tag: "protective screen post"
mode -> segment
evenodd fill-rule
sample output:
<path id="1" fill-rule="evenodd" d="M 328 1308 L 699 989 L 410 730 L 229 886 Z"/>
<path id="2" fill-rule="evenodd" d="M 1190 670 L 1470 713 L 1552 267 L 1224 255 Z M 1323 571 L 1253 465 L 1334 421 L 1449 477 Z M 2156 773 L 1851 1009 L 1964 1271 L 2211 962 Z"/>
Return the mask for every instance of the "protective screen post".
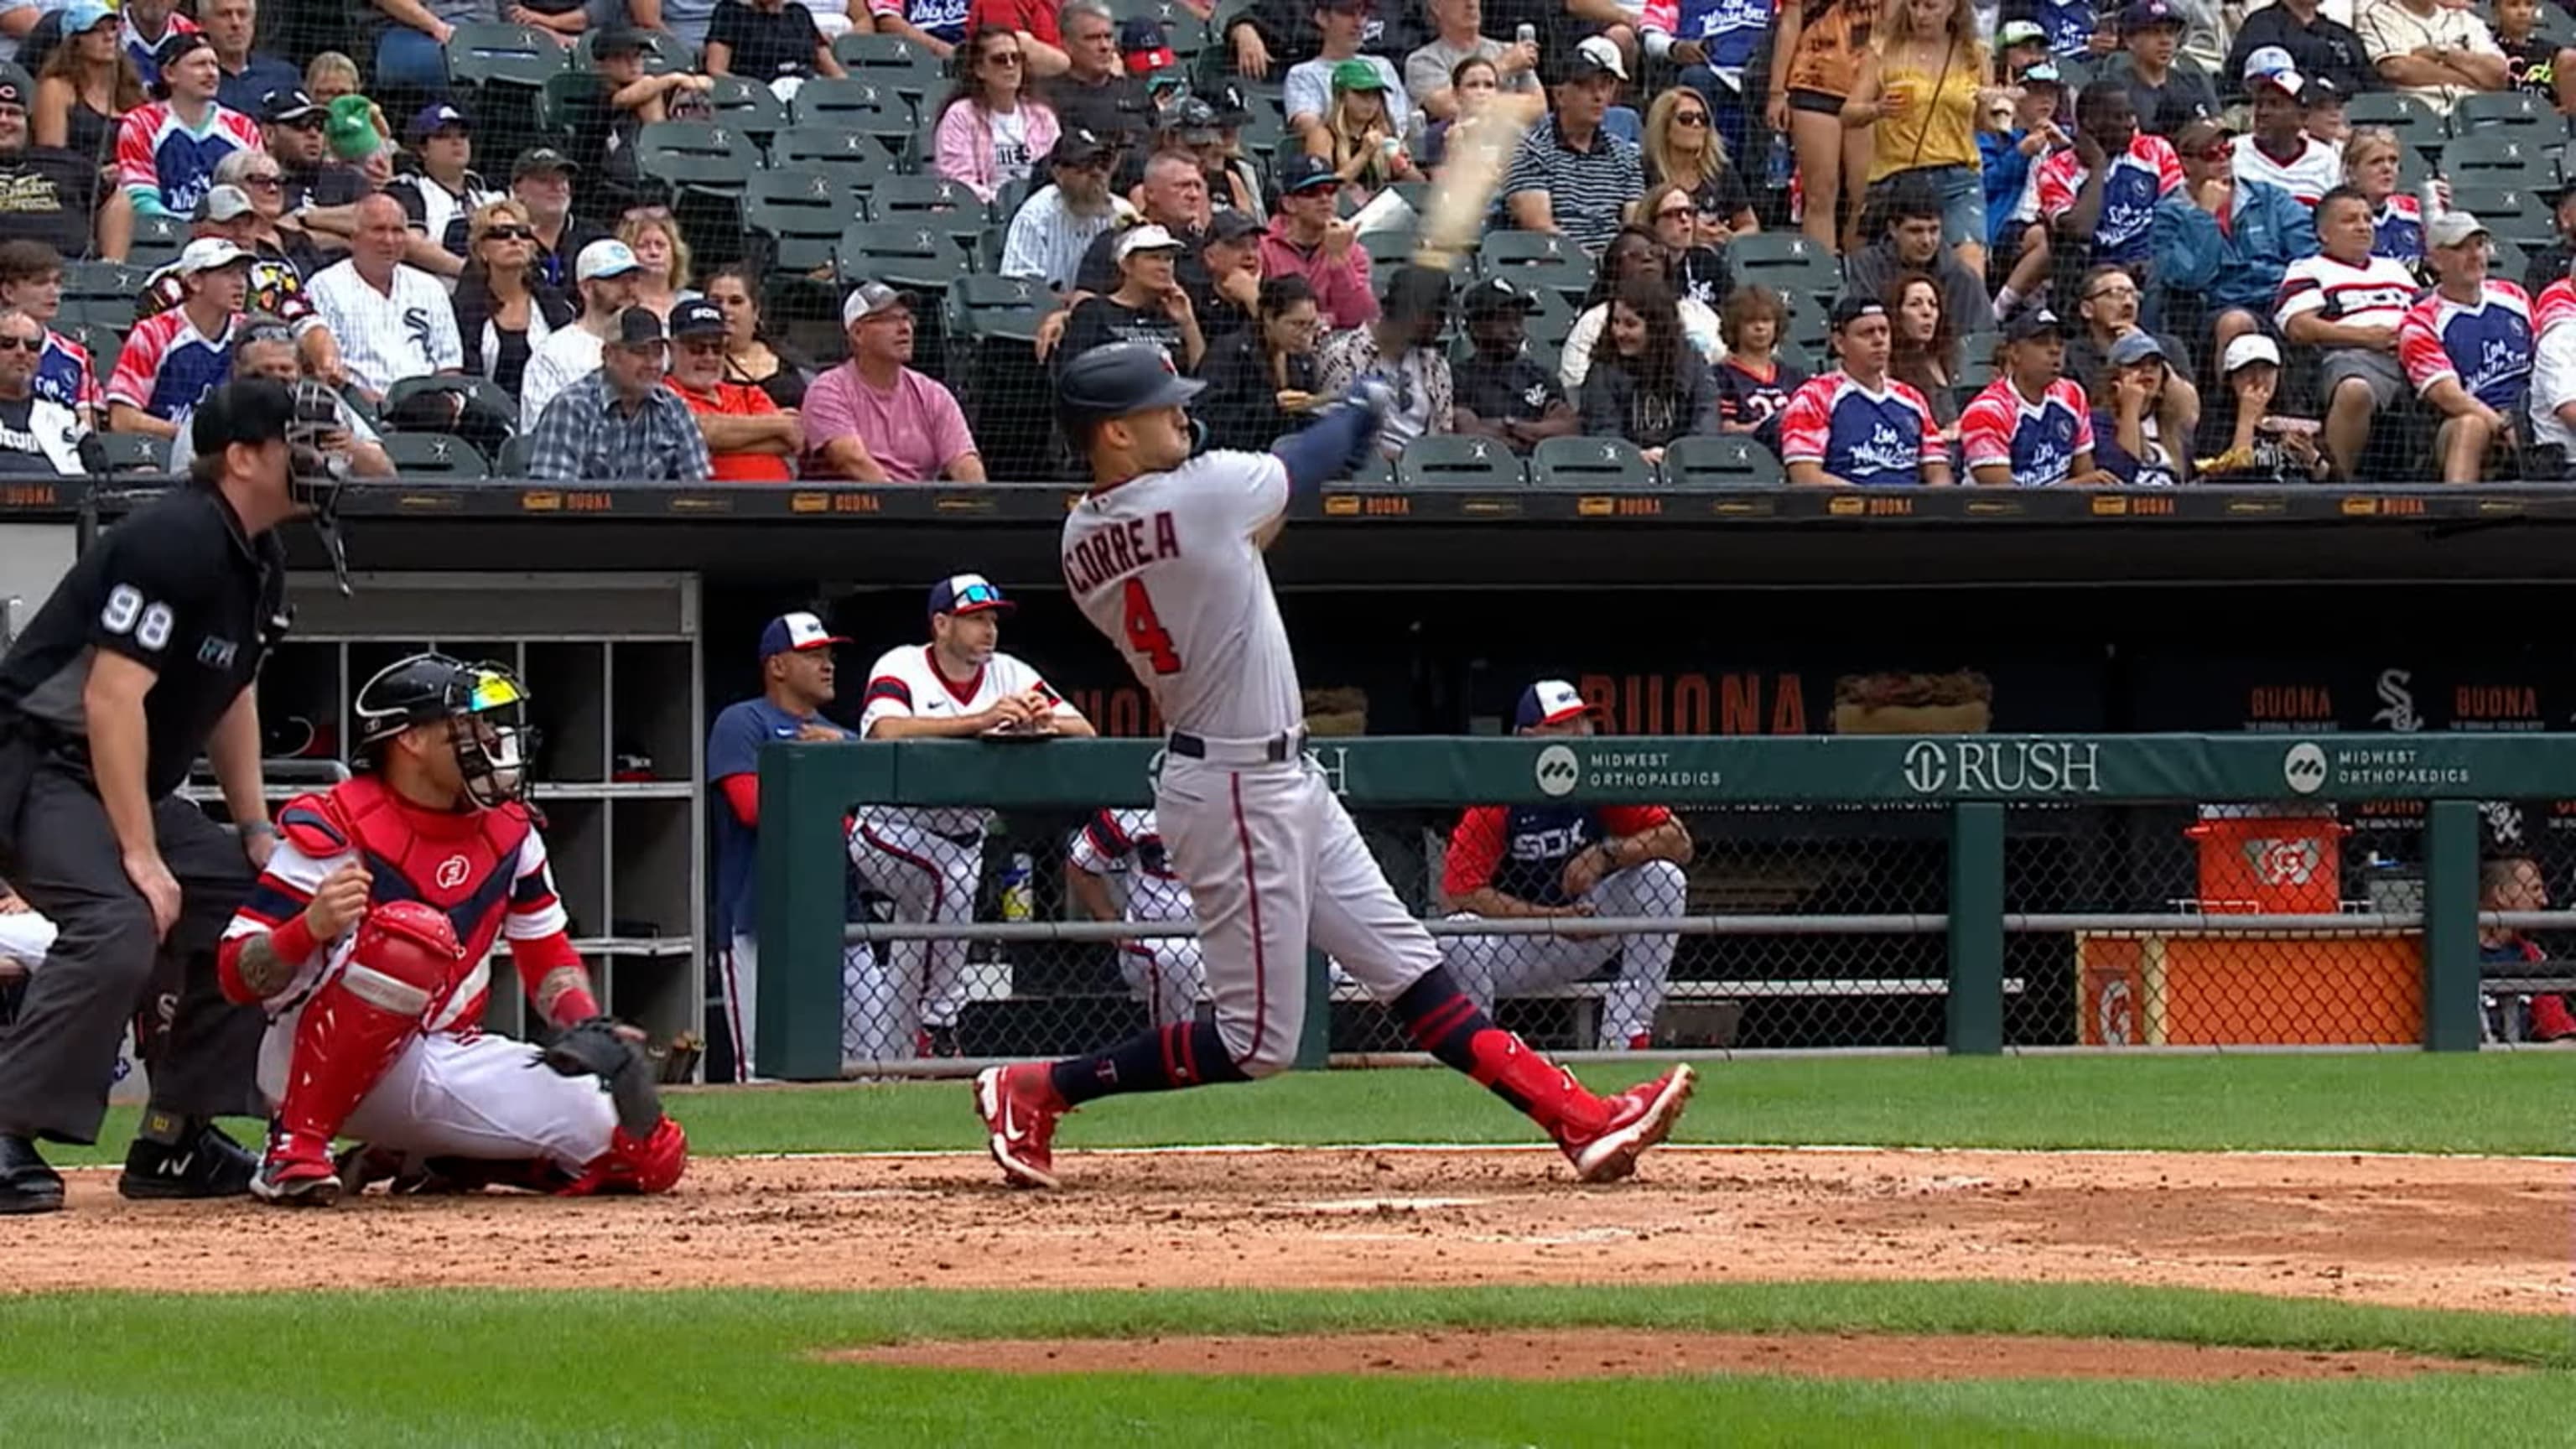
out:
<path id="1" fill-rule="evenodd" d="M 1307 1006 L 1294 1065 L 1298 1071 L 1321 1070 L 1329 1066 L 1332 1020 L 1332 992 L 1329 957 L 1323 951 L 1310 949 L 1307 958 Z"/>
<path id="2" fill-rule="evenodd" d="M 1949 923 L 1946 1045 L 1952 1054 L 1999 1054 L 2003 1045 L 2004 871 L 2004 806 L 1991 802 L 1964 802 L 1951 808 L 1948 919 Z"/>
<path id="3" fill-rule="evenodd" d="M 2480 958 L 2477 913 L 2480 908 L 2479 806 L 2471 800 L 2433 801 L 2428 810 L 2424 915 L 2424 1047 L 2434 1051 L 2476 1051 L 2480 1044 Z"/>
<path id="4" fill-rule="evenodd" d="M 846 802 L 889 798 L 895 786 L 893 746 L 780 743 L 762 750 L 759 769 L 761 827 L 758 841 L 759 971 L 756 1052 L 762 1076 L 786 1080 L 836 1080 L 842 1072 L 841 999 L 847 845 L 841 826 Z"/>

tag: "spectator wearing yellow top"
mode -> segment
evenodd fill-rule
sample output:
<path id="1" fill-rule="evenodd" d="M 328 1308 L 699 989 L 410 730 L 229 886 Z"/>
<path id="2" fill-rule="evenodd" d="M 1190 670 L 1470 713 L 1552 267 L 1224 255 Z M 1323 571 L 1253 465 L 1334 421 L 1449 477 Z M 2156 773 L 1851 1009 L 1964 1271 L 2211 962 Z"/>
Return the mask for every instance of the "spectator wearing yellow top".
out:
<path id="1" fill-rule="evenodd" d="M 1969 0 L 1900 0 L 1890 5 L 1861 61 L 1853 86 L 1840 111 L 1844 126 L 1874 132 L 1868 176 L 1871 200 L 1877 200 L 1892 179 L 1909 175 L 1929 184 L 1942 205 L 1942 235 L 1969 273 L 1984 275 L 1987 232 L 1981 156 L 1975 136 L 1985 58 Z"/>

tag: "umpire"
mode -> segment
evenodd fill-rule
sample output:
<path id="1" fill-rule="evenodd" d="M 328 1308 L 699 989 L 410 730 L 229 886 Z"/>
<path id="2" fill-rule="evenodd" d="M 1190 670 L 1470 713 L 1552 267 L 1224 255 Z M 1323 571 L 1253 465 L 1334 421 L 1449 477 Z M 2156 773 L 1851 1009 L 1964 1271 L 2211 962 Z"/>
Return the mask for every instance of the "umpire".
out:
<path id="1" fill-rule="evenodd" d="M 0 1214 L 58 1211 L 64 1184 L 35 1148 L 37 1139 L 86 1144 L 97 1140 L 122 1029 L 148 998 L 169 1016 L 166 1044 L 149 1066 L 151 1102 L 118 1184 L 127 1198 L 211 1198 L 245 1192 L 256 1161 L 210 1119 L 253 1112 L 253 1064 L 265 1022 L 257 1008 L 229 1006 L 217 983 L 213 947 L 275 844 L 265 809 L 254 681 L 263 657 L 287 629 L 283 548 L 273 530 L 311 502 L 290 465 L 294 396 L 276 381 L 248 378 L 215 390 L 195 412 L 191 477 L 123 520 L 81 556 L 0 664 L 0 871 L 60 932 L 0 1042 Z M 209 756 L 238 838 L 176 793 L 200 752 Z"/>

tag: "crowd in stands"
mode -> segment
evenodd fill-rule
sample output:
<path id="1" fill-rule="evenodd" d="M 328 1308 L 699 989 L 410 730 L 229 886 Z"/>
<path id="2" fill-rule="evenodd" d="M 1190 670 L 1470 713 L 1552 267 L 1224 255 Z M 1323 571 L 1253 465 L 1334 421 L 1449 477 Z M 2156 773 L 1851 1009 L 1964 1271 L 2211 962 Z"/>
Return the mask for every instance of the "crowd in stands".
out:
<path id="1" fill-rule="evenodd" d="M 1715 443 L 1757 482 L 2049 484 L 2564 479 L 2576 435 L 2576 191 L 2559 174 L 2576 95 L 2576 19 L 2543 0 L 2128 0 L 2112 9 L 2019 0 L 1151 0 L 376 0 L 355 16 L 305 0 L 0 0 L 0 471 L 167 469 L 198 398 L 245 366 L 319 380 L 340 394 L 356 471 L 628 481 L 954 480 L 1063 477 L 1071 462 L 1044 416 L 1049 372 L 1102 342 L 1148 340 L 1211 385 L 1196 409 L 1212 445 L 1259 448 L 1367 376 L 1395 394 L 1376 479 L 1404 482 L 1462 438 L 1516 461 L 1565 438 L 1625 439 L 1641 467 L 1679 477 Z M 1545 108 L 1515 146 L 1475 256 L 1455 274 L 1412 262 L 1421 209 L 1458 143 L 1523 94 Z"/>

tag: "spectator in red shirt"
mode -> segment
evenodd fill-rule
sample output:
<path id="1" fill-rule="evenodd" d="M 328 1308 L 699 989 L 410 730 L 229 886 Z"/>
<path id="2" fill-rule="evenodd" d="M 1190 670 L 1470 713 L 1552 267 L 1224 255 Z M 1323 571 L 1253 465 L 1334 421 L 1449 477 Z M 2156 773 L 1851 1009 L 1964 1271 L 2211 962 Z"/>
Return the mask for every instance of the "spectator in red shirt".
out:
<path id="1" fill-rule="evenodd" d="M 803 432 L 798 413 L 780 409 L 760 387 L 723 380 L 727 347 L 727 322 L 722 308 L 702 298 L 680 302 L 671 311 L 672 363 L 666 383 L 692 411 L 708 447 L 715 481 L 784 482 L 792 479 L 788 461 L 803 451 Z"/>
<path id="2" fill-rule="evenodd" d="M 966 30 L 970 34 L 987 26 L 1017 34 L 1027 75 L 1038 79 L 1062 75 L 1070 66 L 1060 26 L 1057 0 L 973 0 L 967 16 Z M 1107 22 L 1105 9 L 1101 18 Z"/>

